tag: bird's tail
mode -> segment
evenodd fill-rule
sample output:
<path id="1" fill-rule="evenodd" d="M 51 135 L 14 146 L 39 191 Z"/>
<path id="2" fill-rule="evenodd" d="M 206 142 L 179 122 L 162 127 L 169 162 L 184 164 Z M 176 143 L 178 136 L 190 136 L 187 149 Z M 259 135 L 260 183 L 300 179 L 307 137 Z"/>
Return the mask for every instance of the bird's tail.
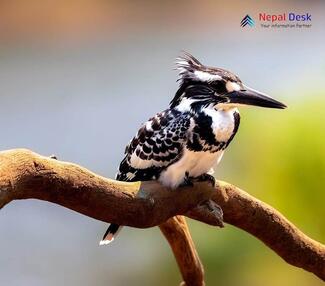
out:
<path id="1" fill-rule="evenodd" d="M 103 238 L 99 243 L 99 245 L 106 245 L 112 242 L 114 239 L 118 234 L 122 228 L 124 226 L 121 226 L 117 224 L 110 224 L 108 228 L 103 237 Z"/>

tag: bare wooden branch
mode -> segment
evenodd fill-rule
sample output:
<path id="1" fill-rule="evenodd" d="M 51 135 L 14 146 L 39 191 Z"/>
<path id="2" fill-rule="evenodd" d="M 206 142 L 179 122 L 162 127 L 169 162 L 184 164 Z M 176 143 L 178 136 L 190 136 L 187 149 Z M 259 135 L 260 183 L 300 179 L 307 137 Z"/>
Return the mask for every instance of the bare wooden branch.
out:
<path id="1" fill-rule="evenodd" d="M 164 222 L 169 218 L 178 214 L 183 214 L 194 207 L 210 198 L 212 189 L 210 183 L 195 183 L 193 187 L 186 187 L 171 191 L 154 182 L 140 182 L 128 183 L 111 180 L 95 174 L 75 164 L 54 160 L 48 157 L 41 156 L 27 150 L 19 149 L 0 152 L 0 208 L 12 200 L 33 198 L 52 202 L 105 222 L 113 222 L 123 225 L 144 228 L 155 226 Z"/>
<path id="2" fill-rule="evenodd" d="M 174 216 L 159 226 L 162 232 L 165 236 L 169 243 L 172 249 L 175 256 L 184 281 L 180 286 L 204 286 L 204 271 L 203 267 L 196 250 L 194 243 L 192 239 L 184 216 Z"/>
<path id="3" fill-rule="evenodd" d="M 31 198 L 49 201 L 63 206 L 99 220 L 141 228 L 150 227 L 159 225 L 172 247 L 187 286 L 201 284 L 191 281 L 203 281 L 203 268 L 200 268 L 200 263 L 186 225 L 182 219 L 177 218 L 169 219 L 177 215 L 184 215 L 211 225 L 220 225 L 220 221 L 213 208 L 213 212 L 207 212 L 198 206 L 211 199 L 223 209 L 225 222 L 232 224 L 250 233 L 262 241 L 286 261 L 291 264 L 304 269 L 313 273 L 325 281 L 325 246 L 305 235 L 274 209 L 232 185 L 219 181 L 214 189 L 208 182 L 195 183 L 193 187 L 186 187 L 175 190 L 166 189 L 156 182 L 145 182 L 127 183 L 110 180 L 95 174 L 77 165 L 59 161 L 38 155 L 30 151 L 21 149 L 0 152 L 0 208 L 13 200 Z M 182 248 L 185 250 L 183 256 L 178 250 Z M 185 267 L 190 267 L 190 272 L 185 271 Z M 192 270 L 194 276 L 189 279 Z M 191 267 L 187 263 L 194 263 Z"/>

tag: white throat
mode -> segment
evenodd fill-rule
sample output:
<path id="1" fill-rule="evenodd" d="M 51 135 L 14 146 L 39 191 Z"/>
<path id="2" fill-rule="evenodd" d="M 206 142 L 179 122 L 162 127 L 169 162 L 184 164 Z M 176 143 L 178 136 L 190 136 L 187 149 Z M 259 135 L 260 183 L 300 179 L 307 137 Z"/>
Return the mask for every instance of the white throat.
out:
<path id="1" fill-rule="evenodd" d="M 203 112 L 208 115 L 212 118 L 212 126 L 213 132 L 217 141 L 222 142 L 227 142 L 232 135 L 235 126 L 234 113 L 238 113 L 238 109 L 235 107 L 232 108 L 222 109 L 206 108 L 202 109 Z"/>

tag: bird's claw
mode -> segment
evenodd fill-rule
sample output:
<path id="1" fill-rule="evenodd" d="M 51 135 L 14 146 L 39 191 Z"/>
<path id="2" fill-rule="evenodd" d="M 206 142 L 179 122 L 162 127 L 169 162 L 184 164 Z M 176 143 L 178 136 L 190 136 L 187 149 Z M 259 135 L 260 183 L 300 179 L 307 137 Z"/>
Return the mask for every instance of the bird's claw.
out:
<path id="1" fill-rule="evenodd" d="M 213 187 L 215 186 L 216 182 L 215 177 L 209 174 L 205 173 L 203 174 L 196 178 L 196 179 L 198 182 L 207 181 L 211 183 Z"/>
<path id="2" fill-rule="evenodd" d="M 199 206 L 200 207 L 207 210 L 213 218 L 213 220 L 214 224 L 220 227 L 222 227 L 224 226 L 223 221 L 223 213 L 222 209 L 217 203 L 210 199 L 211 200 L 206 201 Z"/>
<path id="3" fill-rule="evenodd" d="M 189 173 L 187 172 L 186 171 L 185 176 L 183 181 L 180 185 L 180 187 L 187 187 L 185 186 L 189 187 L 193 187 L 194 186 L 192 181 L 190 177 L 189 178 Z"/>

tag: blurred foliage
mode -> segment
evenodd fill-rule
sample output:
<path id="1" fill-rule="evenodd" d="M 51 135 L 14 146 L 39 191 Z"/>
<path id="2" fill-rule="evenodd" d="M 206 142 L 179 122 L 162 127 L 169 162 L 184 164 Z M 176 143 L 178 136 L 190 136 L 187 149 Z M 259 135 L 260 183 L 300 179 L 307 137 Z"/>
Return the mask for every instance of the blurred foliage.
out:
<path id="1" fill-rule="evenodd" d="M 325 195 L 323 188 L 325 184 L 325 130 L 324 125 L 325 115 L 323 111 L 325 104 L 325 99 L 320 96 L 313 96 L 313 102 L 300 101 L 290 98 L 286 100 L 290 108 L 285 110 L 249 109 L 241 108 L 241 126 L 237 135 L 216 171 L 217 178 L 233 183 L 253 195 L 276 208 L 308 235 L 317 240 L 325 242 L 325 211 L 324 207 Z M 228 225 L 222 231 L 199 223 L 190 221 L 191 230 L 206 271 L 207 285 L 257 285 L 273 286 L 278 285 L 324 285 L 321 281 L 311 274 L 287 264 L 262 243 L 245 232 Z M 176 265 L 169 256 L 165 263 L 165 268 L 160 269 L 166 273 L 172 273 L 167 282 L 163 281 L 161 285 L 176 285 L 180 279 Z"/>

